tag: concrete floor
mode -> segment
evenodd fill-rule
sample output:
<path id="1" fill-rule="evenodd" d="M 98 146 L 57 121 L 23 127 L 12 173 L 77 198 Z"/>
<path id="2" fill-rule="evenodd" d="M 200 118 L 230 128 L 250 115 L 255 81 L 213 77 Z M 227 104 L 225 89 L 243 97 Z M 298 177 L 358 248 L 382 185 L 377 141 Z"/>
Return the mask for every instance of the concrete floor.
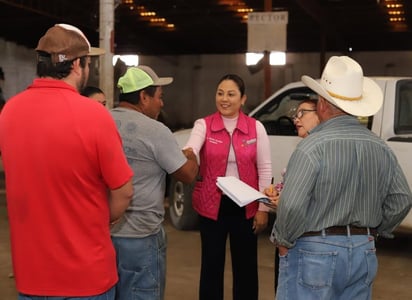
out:
<path id="1" fill-rule="evenodd" d="M 198 231 L 177 231 L 166 219 L 165 226 L 168 237 L 168 252 L 166 300 L 193 300 L 197 299 L 200 258 L 200 239 Z M 400 232 L 394 240 L 380 240 L 377 245 L 379 262 L 378 275 L 374 283 L 373 300 L 391 300 L 412 299 L 412 289 L 410 285 L 412 281 L 412 233 L 408 234 Z M 18 299 L 13 278 L 8 278 L 12 270 L 10 255 L 8 227 L 5 196 L 2 179 L 0 182 L 0 300 L 11 300 Z M 260 300 L 274 300 L 273 279 L 274 262 L 273 257 L 273 247 L 268 238 L 268 233 L 260 235 L 259 244 L 259 256 Z M 230 268 L 227 268 L 225 282 L 225 299 L 231 299 L 231 275 Z M 230 265 L 230 256 L 226 263 Z"/>

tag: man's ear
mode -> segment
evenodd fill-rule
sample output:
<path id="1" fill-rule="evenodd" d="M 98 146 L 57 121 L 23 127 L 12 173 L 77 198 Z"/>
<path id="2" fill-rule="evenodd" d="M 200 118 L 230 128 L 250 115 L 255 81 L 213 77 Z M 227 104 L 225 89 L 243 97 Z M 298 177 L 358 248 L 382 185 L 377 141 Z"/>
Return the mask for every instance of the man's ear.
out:
<path id="1" fill-rule="evenodd" d="M 317 111 L 322 112 L 326 109 L 326 104 L 328 104 L 324 102 L 326 101 L 323 97 L 319 96 L 319 99 L 317 105 Z"/>
<path id="2" fill-rule="evenodd" d="M 326 103 L 327 99 L 326 101 L 323 97 L 319 96 L 316 108 L 317 112 L 317 114 L 320 120 L 323 120 L 324 118 L 325 113 L 328 109 L 328 103 Z"/>
<path id="3" fill-rule="evenodd" d="M 76 58 L 78 59 L 73 60 L 72 65 L 73 70 L 77 75 L 78 73 L 78 75 L 82 73 L 82 68 L 80 64 L 80 58 Z"/>
<path id="4" fill-rule="evenodd" d="M 145 105 L 146 105 L 146 104 L 148 100 L 148 98 L 146 92 L 143 90 L 139 92 L 139 102 Z"/>

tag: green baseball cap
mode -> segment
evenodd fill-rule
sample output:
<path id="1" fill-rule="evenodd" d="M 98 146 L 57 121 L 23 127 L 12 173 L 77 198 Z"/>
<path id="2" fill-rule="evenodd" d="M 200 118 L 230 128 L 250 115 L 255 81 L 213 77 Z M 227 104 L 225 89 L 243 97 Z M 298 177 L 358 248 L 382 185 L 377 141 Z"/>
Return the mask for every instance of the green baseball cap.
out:
<path id="1" fill-rule="evenodd" d="M 157 75 L 149 66 L 141 66 L 128 68 L 126 72 L 123 76 L 119 78 L 117 85 L 121 93 L 129 93 L 141 90 L 149 86 L 162 86 L 167 85 L 173 82 L 173 77 L 158 77 Z"/>

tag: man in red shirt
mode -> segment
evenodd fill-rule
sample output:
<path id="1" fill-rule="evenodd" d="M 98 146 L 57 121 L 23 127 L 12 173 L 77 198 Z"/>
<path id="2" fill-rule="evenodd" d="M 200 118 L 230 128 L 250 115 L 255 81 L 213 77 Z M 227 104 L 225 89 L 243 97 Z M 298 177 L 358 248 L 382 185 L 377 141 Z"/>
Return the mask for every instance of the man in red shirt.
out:
<path id="1" fill-rule="evenodd" d="M 5 106 L 0 117 L 0 148 L 6 176 L 6 190 L 14 274 L 20 299 L 34 299 L 38 296 L 47 297 L 94 299 L 114 299 L 114 287 L 117 281 L 116 259 L 110 236 L 109 224 L 121 218 L 130 201 L 133 191 L 131 180 L 133 173 L 126 160 L 114 121 L 105 107 L 80 95 L 79 91 L 86 85 L 89 74 L 90 56 L 103 54 L 102 49 L 91 48 L 87 39 L 78 28 L 65 24 L 57 24 L 49 29 L 39 41 L 37 48 L 37 78 L 26 90 L 10 99 Z"/>

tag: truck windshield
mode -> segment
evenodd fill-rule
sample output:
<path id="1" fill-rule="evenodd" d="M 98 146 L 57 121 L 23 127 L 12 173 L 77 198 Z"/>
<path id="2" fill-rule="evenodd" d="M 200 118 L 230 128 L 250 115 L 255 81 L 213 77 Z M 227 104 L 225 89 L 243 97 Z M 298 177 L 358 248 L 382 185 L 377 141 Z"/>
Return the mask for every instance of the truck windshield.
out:
<path id="1" fill-rule="evenodd" d="M 260 121 L 264 126 L 269 136 L 270 135 L 277 135 L 296 136 L 297 134 L 292 118 L 294 111 L 301 101 L 310 99 L 313 100 L 318 100 L 318 95 L 310 89 L 306 87 L 300 87 L 288 90 L 281 94 L 271 99 L 252 116 Z M 358 117 L 359 122 L 366 127 L 371 129 L 372 117 Z"/>
<path id="2" fill-rule="evenodd" d="M 292 118 L 293 111 L 301 101 L 309 99 L 317 100 L 319 96 L 307 87 L 299 87 L 288 90 L 281 94 L 271 99 L 260 109 L 252 116 L 260 121 L 264 126 L 269 136 L 270 135 L 283 135 L 296 136 L 297 134 Z"/>
<path id="3" fill-rule="evenodd" d="M 401 80 L 397 83 L 396 94 L 395 111 L 395 115 L 394 130 L 396 134 L 412 134 L 412 80 L 406 80 Z"/>

